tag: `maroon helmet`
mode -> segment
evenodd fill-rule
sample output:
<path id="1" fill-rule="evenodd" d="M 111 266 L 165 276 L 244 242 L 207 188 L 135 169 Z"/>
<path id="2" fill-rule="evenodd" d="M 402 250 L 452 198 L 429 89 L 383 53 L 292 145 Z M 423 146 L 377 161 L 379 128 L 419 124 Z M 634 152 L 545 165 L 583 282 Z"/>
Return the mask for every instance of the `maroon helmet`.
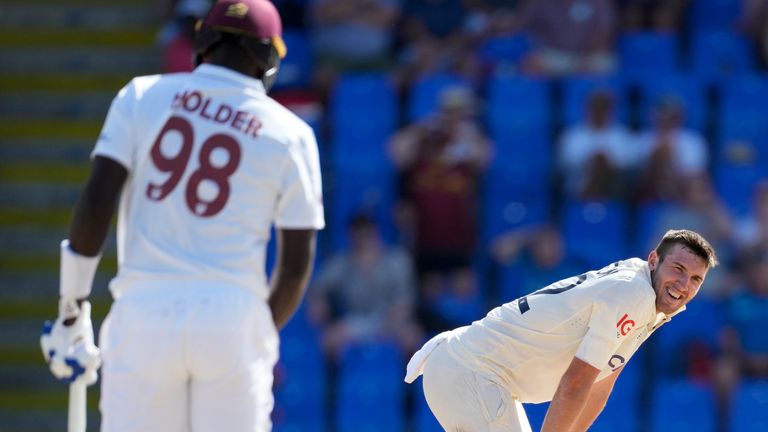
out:
<path id="1" fill-rule="evenodd" d="M 217 0 L 206 16 L 197 24 L 195 40 L 196 62 L 201 63 L 203 57 L 225 38 L 235 38 L 239 43 L 255 60 L 263 64 L 264 75 L 261 79 L 268 90 L 274 82 L 281 59 L 285 57 L 287 51 L 282 36 L 282 26 L 280 16 L 274 5 L 268 0 Z"/>

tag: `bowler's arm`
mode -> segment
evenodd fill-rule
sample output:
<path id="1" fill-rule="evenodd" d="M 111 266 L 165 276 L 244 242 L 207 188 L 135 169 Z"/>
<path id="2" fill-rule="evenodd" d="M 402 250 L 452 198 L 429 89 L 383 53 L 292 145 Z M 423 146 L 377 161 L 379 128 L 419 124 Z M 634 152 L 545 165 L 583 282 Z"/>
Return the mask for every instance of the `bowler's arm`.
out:
<path id="1" fill-rule="evenodd" d="M 277 234 L 277 257 L 272 277 L 270 281 L 271 291 L 269 302 L 275 324 L 278 330 L 284 326 L 298 307 L 304 295 L 311 273 L 315 254 L 316 234 L 315 229 L 278 229 Z"/>
<path id="2" fill-rule="evenodd" d="M 578 418 L 571 427 L 570 432 L 582 432 L 587 430 L 603 410 L 612 391 L 615 382 L 622 368 L 617 371 L 612 373 L 600 381 L 593 384 L 587 400 L 586 404 Z"/>
<path id="3" fill-rule="evenodd" d="M 548 409 L 541 432 L 559 432 L 570 431 L 580 419 L 581 414 L 587 405 L 594 382 L 599 374 L 600 370 L 575 357 L 562 377 Z"/>

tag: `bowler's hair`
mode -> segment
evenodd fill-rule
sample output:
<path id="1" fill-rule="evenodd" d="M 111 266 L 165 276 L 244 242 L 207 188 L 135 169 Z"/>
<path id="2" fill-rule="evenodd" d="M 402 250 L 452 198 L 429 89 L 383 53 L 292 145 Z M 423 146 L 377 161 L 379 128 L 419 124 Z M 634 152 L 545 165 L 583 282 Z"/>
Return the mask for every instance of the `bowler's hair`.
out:
<path id="1" fill-rule="evenodd" d="M 704 260 L 707 264 L 708 268 L 713 268 L 719 264 L 714 248 L 711 245 L 704 237 L 694 231 L 686 230 L 669 230 L 664 235 L 655 249 L 660 261 L 663 261 L 666 255 L 675 244 L 679 244 L 688 248 L 696 255 Z"/>

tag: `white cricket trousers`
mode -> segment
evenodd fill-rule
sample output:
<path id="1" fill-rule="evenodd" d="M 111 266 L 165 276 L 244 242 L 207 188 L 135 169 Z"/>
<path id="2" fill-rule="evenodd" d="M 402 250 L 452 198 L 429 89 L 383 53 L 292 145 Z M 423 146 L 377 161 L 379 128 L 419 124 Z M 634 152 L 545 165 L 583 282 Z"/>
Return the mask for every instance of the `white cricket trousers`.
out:
<path id="1" fill-rule="evenodd" d="M 173 286 L 148 288 L 129 287 L 113 305 L 100 331 L 100 343 L 103 355 L 101 406 L 102 432 L 265 432 L 271 430 L 273 368 L 278 357 L 278 337 L 268 305 L 253 293 L 241 288 L 222 286 Z"/>
<path id="2" fill-rule="evenodd" d="M 484 375 L 468 368 L 456 361 L 443 342 L 438 345 L 427 358 L 422 376 L 424 393 L 429 407 L 443 428 L 449 432 L 532 432 L 521 403 L 510 396 L 503 386 L 493 380 L 492 375 Z"/>

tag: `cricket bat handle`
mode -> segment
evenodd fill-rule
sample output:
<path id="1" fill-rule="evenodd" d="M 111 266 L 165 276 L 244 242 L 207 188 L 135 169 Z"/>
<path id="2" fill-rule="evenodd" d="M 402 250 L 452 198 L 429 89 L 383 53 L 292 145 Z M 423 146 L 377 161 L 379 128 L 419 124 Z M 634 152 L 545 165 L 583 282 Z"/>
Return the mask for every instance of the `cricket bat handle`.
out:
<path id="1" fill-rule="evenodd" d="M 86 432 L 86 417 L 87 413 L 86 404 L 86 384 L 82 382 L 76 382 L 69 385 L 68 418 L 68 432 Z"/>

